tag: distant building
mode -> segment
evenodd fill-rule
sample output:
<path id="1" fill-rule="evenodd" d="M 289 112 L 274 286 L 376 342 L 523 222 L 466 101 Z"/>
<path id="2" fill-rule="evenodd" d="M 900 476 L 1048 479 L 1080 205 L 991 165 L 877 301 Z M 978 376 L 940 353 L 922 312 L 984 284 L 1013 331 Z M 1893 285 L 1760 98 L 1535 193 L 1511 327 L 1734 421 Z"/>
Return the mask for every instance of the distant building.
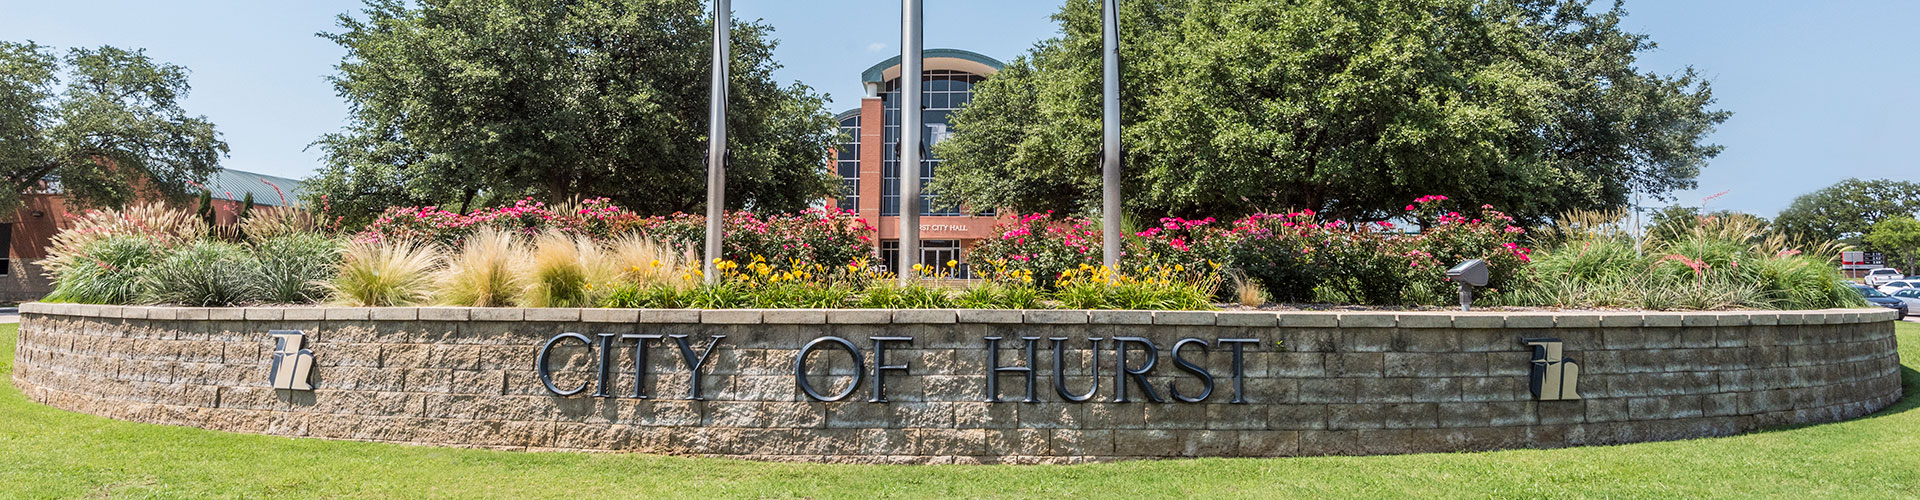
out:
<path id="1" fill-rule="evenodd" d="M 840 196 L 829 203 L 856 212 L 879 228 L 874 251 L 891 270 L 898 258 L 899 173 L 900 105 L 900 57 L 895 57 L 871 66 L 862 75 L 866 93 L 859 108 L 841 113 L 838 118 L 842 132 L 852 141 L 838 145 L 836 169 L 842 180 Z M 974 87 L 1004 68 L 1002 62 L 974 52 L 952 49 L 926 49 L 923 67 L 923 130 L 919 131 L 925 149 L 917 175 L 923 185 L 920 204 L 921 263 L 942 263 L 952 260 L 964 262 L 966 253 L 979 241 L 992 235 L 992 228 L 997 221 L 993 209 L 938 205 L 926 188 L 943 161 L 931 154 L 930 147 L 949 136 L 951 114 L 971 101 Z"/>
<path id="2" fill-rule="evenodd" d="M 55 188 L 46 193 L 25 195 L 24 206 L 4 222 L 0 222 L 0 238 L 8 242 L 7 256 L 0 260 L 0 302 L 18 302 L 36 300 L 51 291 L 51 285 L 36 262 L 46 257 L 52 236 L 60 230 L 69 227 L 79 214 L 70 208 L 66 197 Z M 255 206 L 282 206 L 294 200 L 302 182 L 298 180 L 223 168 L 215 173 L 205 187 L 211 192 L 218 224 L 236 223 L 241 202 L 249 194 L 253 195 Z"/>

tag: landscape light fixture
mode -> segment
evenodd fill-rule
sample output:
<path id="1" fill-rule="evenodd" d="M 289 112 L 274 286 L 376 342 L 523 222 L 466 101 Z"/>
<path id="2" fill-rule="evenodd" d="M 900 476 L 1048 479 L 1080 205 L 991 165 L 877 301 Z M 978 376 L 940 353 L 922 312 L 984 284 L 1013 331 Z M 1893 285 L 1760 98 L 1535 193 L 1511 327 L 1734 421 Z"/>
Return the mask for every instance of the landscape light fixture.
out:
<path id="1" fill-rule="evenodd" d="M 1458 283 L 1460 290 L 1459 294 L 1462 311 L 1468 311 L 1473 300 L 1474 288 L 1487 286 L 1489 279 L 1489 268 L 1483 259 L 1472 259 L 1461 263 L 1446 271 L 1446 273 L 1450 280 Z"/>

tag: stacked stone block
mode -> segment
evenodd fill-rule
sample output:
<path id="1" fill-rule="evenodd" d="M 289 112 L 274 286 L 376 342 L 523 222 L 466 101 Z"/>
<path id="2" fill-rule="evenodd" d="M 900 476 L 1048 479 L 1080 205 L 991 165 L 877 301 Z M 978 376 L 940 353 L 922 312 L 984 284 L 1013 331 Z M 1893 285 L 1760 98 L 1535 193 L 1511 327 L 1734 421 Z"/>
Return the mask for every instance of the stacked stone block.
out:
<path id="1" fill-rule="evenodd" d="M 1891 312 L 1857 310 L 1717 313 L 1398 313 L 907 310 L 659 310 L 467 308 L 186 308 L 28 304 L 24 308 L 13 381 L 29 396 L 48 405 L 125 420 L 287 436 L 526 450 L 606 450 L 778 460 L 880 463 L 1052 463 L 1144 458 L 1412 453 L 1607 444 L 1726 435 L 1772 426 L 1843 420 L 1876 411 L 1902 396 Z M 542 384 L 534 365 L 542 345 L 561 332 L 684 336 L 697 352 L 722 335 L 702 371 L 699 400 L 687 399 L 692 388 L 686 363 L 670 337 L 648 345 L 648 372 L 635 387 L 632 343 L 615 342 L 604 397 L 597 397 L 598 354 L 575 343 L 557 343 L 552 358 L 555 386 L 589 385 L 577 396 L 559 397 Z M 822 336 L 844 337 L 863 350 L 868 374 L 844 401 L 819 402 L 797 389 L 794 362 L 800 347 Z M 1582 366 L 1579 401 L 1535 401 L 1528 389 L 1531 352 L 1521 338 L 1556 337 Z M 315 354 L 314 391 L 276 391 L 269 386 L 270 330 L 302 330 Z M 1130 403 L 1115 403 L 1115 336 L 1149 339 L 1159 360 L 1145 378 L 1165 403 L 1146 402 L 1140 386 L 1129 381 Z M 998 337 L 1001 365 L 1024 365 L 1023 337 L 1037 337 L 1035 403 L 1028 403 L 1021 374 L 999 375 L 1000 402 L 987 402 L 987 337 Z M 809 357 L 809 379 L 822 393 L 837 393 L 855 380 L 853 360 L 840 349 L 820 349 Z M 1175 402 L 1170 390 L 1196 395 L 1202 380 L 1176 367 L 1170 348 L 1183 337 L 1215 344 L 1205 353 L 1189 347 L 1182 355 L 1215 376 L 1212 395 L 1200 403 Z M 909 367 L 884 373 L 886 403 L 872 403 L 873 337 L 913 337 L 887 346 L 887 361 Z M 1052 341 L 1066 337 L 1065 387 L 1077 393 L 1099 383 L 1091 402 L 1068 403 L 1055 391 Z M 1244 339 L 1244 403 L 1232 403 L 1231 352 L 1219 339 Z M 1089 337 L 1100 337 L 1099 378 L 1088 375 Z M 1143 349 L 1128 352 L 1131 367 L 1145 362 Z"/>

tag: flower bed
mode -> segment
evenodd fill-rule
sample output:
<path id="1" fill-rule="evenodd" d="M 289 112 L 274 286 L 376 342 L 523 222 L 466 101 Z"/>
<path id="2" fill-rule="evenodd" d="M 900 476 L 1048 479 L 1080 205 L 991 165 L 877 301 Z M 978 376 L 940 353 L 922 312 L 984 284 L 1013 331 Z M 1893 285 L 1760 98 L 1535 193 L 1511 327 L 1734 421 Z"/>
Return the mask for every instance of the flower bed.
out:
<path id="1" fill-rule="evenodd" d="M 1120 269 L 1100 266 L 1100 229 L 1092 220 L 1049 213 L 1007 216 L 996 228 L 998 236 L 973 247 L 968 258 L 981 279 L 962 284 L 947 278 L 958 261 L 916 266 L 905 283 L 872 263 L 875 228 L 855 214 L 830 208 L 780 215 L 727 213 L 724 255 L 715 262 L 720 275 L 710 282 L 694 249 L 704 240 L 706 219 L 699 215 L 641 216 L 600 198 L 555 206 L 528 200 L 462 214 L 435 207 L 395 207 L 367 227 L 349 234 L 298 208 L 257 210 L 236 228 L 215 228 L 185 212 L 152 205 L 125 211 L 94 211 L 60 234 L 46 266 L 57 285 L 50 302 L 219 306 L 262 303 L 333 303 L 368 306 L 418 305 L 671 308 L 780 308 L 1209 309 L 1224 301 L 1259 308 L 1276 302 L 1433 308 L 1454 303 L 1455 287 L 1443 273 L 1448 266 L 1473 258 L 1486 261 L 1493 274 L 1482 305 L 1674 309 L 1811 309 L 1858 306 L 1829 262 L 1838 246 L 1795 247 L 1719 221 L 1706 221 L 1689 232 L 1631 241 L 1618 234 L 1550 227 L 1542 234 L 1515 226 L 1512 218 L 1487 205 L 1474 215 L 1442 211 L 1444 195 L 1415 199 L 1396 220 L 1420 226 L 1420 232 L 1405 232 L 1394 222 L 1353 223 L 1323 218 L 1312 211 L 1253 215 L 1229 222 L 1168 218 L 1126 237 Z"/>

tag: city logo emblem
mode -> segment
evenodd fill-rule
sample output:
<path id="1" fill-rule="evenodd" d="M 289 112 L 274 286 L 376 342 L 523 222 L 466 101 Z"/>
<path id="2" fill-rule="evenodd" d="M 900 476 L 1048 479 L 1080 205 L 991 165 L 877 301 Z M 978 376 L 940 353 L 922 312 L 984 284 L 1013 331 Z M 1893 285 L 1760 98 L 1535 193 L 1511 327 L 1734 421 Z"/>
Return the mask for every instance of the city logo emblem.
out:
<path id="1" fill-rule="evenodd" d="M 1563 342 L 1556 338 L 1531 338 L 1523 339 L 1523 343 L 1533 348 L 1533 354 L 1529 388 L 1537 401 L 1581 400 L 1576 390 L 1581 366 L 1573 359 L 1563 356 Z"/>
<path id="2" fill-rule="evenodd" d="M 274 350 L 272 354 L 270 372 L 272 388 L 287 390 L 312 391 L 313 387 L 309 380 L 314 359 L 312 350 L 302 348 L 305 334 L 301 331 L 275 330 L 268 333 L 274 340 Z"/>

